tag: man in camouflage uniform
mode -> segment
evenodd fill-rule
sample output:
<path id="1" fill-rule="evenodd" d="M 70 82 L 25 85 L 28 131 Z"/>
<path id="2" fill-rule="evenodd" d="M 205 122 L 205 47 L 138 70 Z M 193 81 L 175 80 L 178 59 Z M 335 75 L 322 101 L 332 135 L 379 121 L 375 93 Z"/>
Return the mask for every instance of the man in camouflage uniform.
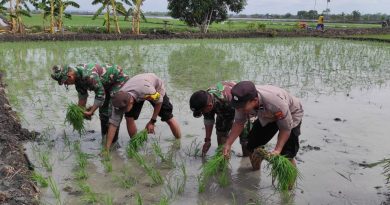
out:
<path id="1" fill-rule="evenodd" d="M 74 85 L 78 93 L 78 105 L 84 107 L 87 105 L 88 91 L 94 91 L 95 95 L 94 104 L 85 111 L 84 114 L 86 118 L 90 118 L 99 107 L 99 115 L 101 123 L 102 138 L 103 138 L 102 142 L 104 143 L 104 138 L 108 131 L 109 119 L 111 112 L 111 94 L 119 90 L 122 86 L 129 78 L 123 71 L 121 67 L 117 65 L 101 64 L 103 65 L 95 64 L 80 64 L 76 66 L 71 66 L 67 65 L 63 66 L 57 65 L 53 67 L 51 77 L 58 82 L 59 85 L 66 85 L 64 86 Z M 118 140 L 118 132 L 115 133 L 114 143 Z"/>
<path id="2" fill-rule="evenodd" d="M 226 141 L 228 135 L 233 123 L 235 114 L 235 110 L 231 103 L 232 96 L 230 92 L 232 88 L 236 83 L 234 82 L 220 82 L 206 90 L 200 90 L 194 93 L 193 94 L 190 99 L 190 107 L 193 112 L 193 116 L 197 118 L 204 116 L 205 134 L 205 142 L 202 149 L 202 155 L 205 156 L 209 149 L 211 145 L 211 137 L 213 129 L 215 123 L 218 146 L 219 145 L 223 145 Z M 243 156 L 248 156 L 245 146 L 246 142 L 245 134 L 247 130 L 245 129 L 240 137 L 240 142 L 242 146 Z M 248 130 L 250 126 L 249 122 L 247 128 Z"/>

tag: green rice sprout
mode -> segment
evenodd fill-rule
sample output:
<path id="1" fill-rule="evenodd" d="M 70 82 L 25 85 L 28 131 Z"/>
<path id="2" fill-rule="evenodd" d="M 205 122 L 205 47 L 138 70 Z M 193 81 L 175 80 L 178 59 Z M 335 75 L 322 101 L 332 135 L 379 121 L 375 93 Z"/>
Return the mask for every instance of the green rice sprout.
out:
<path id="1" fill-rule="evenodd" d="M 127 147 L 127 153 L 130 158 L 132 158 L 134 153 L 134 152 L 138 152 L 139 149 L 144 146 L 145 142 L 147 141 L 148 135 L 147 130 L 145 129 L 139 132 L 133 137 L 131 139 Z"/>
<path id="2" fill-rule="evenodd" d="M 262 148 L 257 148 L 254 152 L 264 159 L 269 162 L 268 163 L 267 167 L 270 171 L 270 176 L 271 174 L 272 178 L 277 180 L 277 183 L 276 188 L 282 191 L 285 191 L 291 189 L 296 183 L 297 178 L 300 178 L 300 173 L 296 166 L 293 165 L 290 161 L 290 160 L 285 157 L 281 155 L 273 155 Z"/>
<path id="3" fill-rule="evenodd" d="M 198 141 L 196 140 L 198 139 L 194 139 L 191 143 L 184 151 L 184 152 L 188 157 L 192 157 L 196 158 L 202 156 L 201 151 L 202 142 Z"/>
<path id="4" fill-rule="evenodd" d="M 97 202 L 98 202 L 98 197 L 96 193 L 92 191 L 92 188 L 84 181 L 78 181 L 78 185 L 81 191 L 83 192 L 82 201 L 88 204 L 93 204 Z"/>
<path id="5" fill-rule="evenodd" d="M 85 109 L 77 105 L 77 104 L 72 103 L 68 105 L 67 110 L 66 116 L 65 118 L 65 122 L 73 126 L 73 130 L 78 132 L 80 135 L 81 136 L 85 131 L 84 113 Z"/>
<path id="6" fill-rule="evenodd" d="M 156 139 L 152 144 L 152 148 L 155 154 L 160 160 L 164 167 L 165 168 L 169 168 L 167 169 L 173 168 L 175 167 L 174 158 L 175 154 L 176 146 L 175 144 L 178 142 L 174 141 L 171 147 L 171 149 L 169 149 L 167 153 L 163 153 L 160 144 Z"/>
<path id="7" fill-rule="evenodd" d="M 103 159 L 101 161 L 104 167 L 106 172 L 108 173 L 112 172 L 112 168 L 113 170 L 112 166 L 111 157 L 108 153 L 103 155 Z"/>
<path id="8" fill-rule="evenodd" d="M 75 173 L 75 179 L 78 180 L 84 180 L 88 179 L 88 175 L 89 176 L 86 170 L 84 169 L 80 169 L 79 167 Z"/>
<path id="9" fill-rule="evenodd" d="M 113 181 L 121 186 L 122 188 L 127 189 L 128 189 L 134 186 L 137 182 L 136 178 L 132 177 L 127 168 L 124 168 L 122 171 L 122 175 L 113 177 Z"/>
<path id="10" fill-rule="evenodd" d="M 150 165 L 146 163 L 145 159 L 137 152 L 135 152 L 134 149 L 130 149 L 134 151 L 133 154 L 132 152 L 133 157 L 144 170 L 145 170 L 149 177 L 151 177 L 151 178 L 155 184 L 163 184 L 163 179 L 159 171 L 154 168 Z"/>
<path id="11" fill-rule="evenodd" d="M 161 198 L 158 204 L 159 205 L 169 205 L 169 201 L 168 197 L 164 196 L 162 197 Z"/>
<path id="12" fill-rule="evenodd" d="M 102 198 L 102 204 L 105 205 L 113 205 L 114 203 L 113 197 L 111 195 L 107 194 L 108 195 L 104 195 Z"/>
<path id="13" fill-rule="evenodd" d="M 42 151 L 38 153 L 38 157 L 41 164 L 46 170 L 48 172 L 52 172 L 53 168 L 53 166 L 51 162 L 50 161 L 50 153 L 47 151 Z"/>
<path id="14" fill-rule="evenodd" d="M 43 175 L 36 171 L 32 172 L 32 174 L 31 179 L 37 183 L 40 187 L 44 187 L 42 188 L 48 187 L 48 181 Z"/>
<path id="15" fill-rule="evenodd" d="M 139 205 L 143 205 L 143 199 L 140 193 L 137 193 L 136 196 L 136 204 Z"/>
<path id="16" fill-rule="evenodd" d="M 61 205 L 62 204 L 61 199 L 61 193 L 56 183 L 50 175 L 48 178 L 48 184 L 57 202 L 57 204 Z"/>
<path id="17" fill-rule="evenodd" d="M 224 156 L 222 153 L 222 146 L 220 146 L 214 156 L 211 157 L 206 163 L 202 165 L 200 174 L 198 177 L 199 188 L 198 190 L 200 193 L 205 191 L 206 184 L 208 183 L 213 176 L 217 176 L 218 178 L 218 182 L 222 188 L 229 184 L 229 179 L 228 172 L 229 162 Z"/>

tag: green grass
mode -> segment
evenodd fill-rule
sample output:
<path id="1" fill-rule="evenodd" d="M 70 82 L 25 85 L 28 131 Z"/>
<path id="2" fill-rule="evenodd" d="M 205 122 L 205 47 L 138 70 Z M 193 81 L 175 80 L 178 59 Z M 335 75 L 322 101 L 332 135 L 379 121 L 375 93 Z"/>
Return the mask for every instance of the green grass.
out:
<path id="1" fill-rule="evenodd" d="M 80 135 L 81 136 L 85 131 L 84 113 L 85 109 L 75 104 L 72 103 L 68 105 L 66 115 L 65 122 L 73 126 L 74 131 L 77 131 Z"/>
<path id="2" fill-rule="evenodd" d="M 32 174 L 31 179 L 37 183 L 40 187 L 44 187 L 42 188 L 48 187 L 49 184 L 48 179 L 43 176 L 43 175 L 36 171 L 35 170 Z"/>
<path id="3" fill-rule="evenodd" d="M 112 165 L 111 156 L 108 154 L 104 154 L 104 155 L 101 161 L 103 165 L 106 172 L 108 173 L 112 172 L 113 168 Z"/>
<path id="4" fill-rule="evenodd" d="M 114 204 L 114 200 L 112 196 L 108 194 L 107 194 L 103 196 L 102 199 L 102 204 L 105 205 L 112 205 Z"/>
<path id="5" fill-rule="evenodd" d="M 229 161 L 223 156 L 222 151 L 222 147 L 218 147 L 216 154 L 210 158 L 206 163 L 202 165 L 200 174 L 198 177 L 199 188 L 198 191 L 200 192 L 204 192 L 207 184 L 210 181 L 212 177 L 217 177 L 219 185 L 223 187 L 227 186 L 229 184 L 228 169 L 229 165 Z"/>
<path id="6" fill-rule="evenodd" d="M 256 150 L 256 154 L 257 154 L 268 162 L 267 168 L 270 170 L 270 174 L 272 177 L 272 179 L 276 179 L 277 183 L 276 187 L 280 190 L 284 191 L 294 188 L 292 187 L 296 184 L 296 180 L 300 177 L 300 173 L 296 166 L 293 165 L 290 161 L 290 160 L 285 157 L 281 155 L 272 155 L 268 152 L 261 148 L 257 148 Z"/>

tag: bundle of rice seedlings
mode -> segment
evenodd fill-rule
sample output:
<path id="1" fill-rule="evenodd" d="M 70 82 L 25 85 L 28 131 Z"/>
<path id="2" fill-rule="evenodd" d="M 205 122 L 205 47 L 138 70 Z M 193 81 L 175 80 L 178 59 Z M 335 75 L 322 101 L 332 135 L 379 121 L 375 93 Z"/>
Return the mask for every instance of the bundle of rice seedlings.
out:
<path id="1" fill-rule="evenodd" d="M 68 105 L 65 121 L 66 122 L 71 125 L 73 126 L 74 131 L 76 131 L 81 135 L 85 132 L 84 113 L 85 109 L 81 107 L 76 104 L 73 103 Z"/>
<path id="2" fill-rule="evenodd" d="M 301 177 L 298 168 L 292 164 L 289 159 L 281 155 L 273 155 L 262 148 L 260 147 L 255 150 L 256 155 L 257 154 L 268 162 L 267 168 L 270 170 L 270 176 L 271 174 L 273 180 L 276 179 L 277 181 L 277 189 L 284 191 L 293 188 L 293 187 L 296 183 L 297 178 Z"/>
<path id="3" fill-rule="evenodd" d="M 127 147 L 127 153 L 130 158 L 132 158 L 134 153 L 134 152 L 138 152 L 139 148 L 143 147 L 148 138 L 148 134 L 146 129 L 143 130 L 139 132 L 133 137 L 131 139 Z"/>
<path id="4" fill-rule="evenodd" d="M 217 176 L 220 186 L 224 187 L 228 185 L 229 183 L 228 170 L 229 162 L 224 156 L 222 153 L 222 146 L 220 146 L 217 150 L 216 154 L 209 159 L 206 163 L 202 165 L 201 169 L 202 169 L 201 173 L 198 178 L 199 186 L 198 192 L 204 192 L 207 183 L 213 176 Z"/>

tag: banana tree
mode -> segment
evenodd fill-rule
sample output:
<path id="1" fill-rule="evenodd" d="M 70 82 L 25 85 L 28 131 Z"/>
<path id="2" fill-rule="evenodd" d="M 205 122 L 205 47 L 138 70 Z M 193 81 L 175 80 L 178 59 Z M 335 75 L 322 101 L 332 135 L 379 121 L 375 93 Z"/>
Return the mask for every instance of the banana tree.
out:
<path id="1" fill-rule="evenodd" d="M 24 33 L 25 31 L 25 27 L 23 23 L 22 16 L 24 16 L 31 17 L 30 12 L 30 11 L 27 0 L 1 0 L 0 5 L 5 5 L 7 2 L 9 5 L 9 15 L 11 23 L 11 31 L 14 33 Z"/>
<path id="2" fill-rule="evenodd" d="M 73 1 L 53 0 L 38 0 L 33 3 L 34 6 L 38 9 L 43 11 L 43 19 L 46 19 L 49 15 L 50 17 L 50 33 L 55 33 L 55 28 L 56 26 L 58 30 L 62 31 L 63 25 L 63 17 L 70 19 L 71 19 L 71 14 L 65 12 L 66 8 L 70 6 L 77 8 L 81 7 L 77 3 Z"/>
<path id="3" fill-rule="evenodd" d="M 132 32 L 137 35 L 141 34 L 140 33 L 140 21 L 142 12 L 141 7 L 144 1 L 145 0 L 133 0 L 134 6 L 133 12 L 132 25 Z"/>
<path id="4" fill-rule="evenodd" d="M 103 26 L 106 26 L 106 30 L 109 34 L 111 31 L 111 13 L 112 13 L 117 33 L 121 33 L 117 14 L 119 13 L 123 15 L 127 14 L 126 13 L 126 9 L 124 7 L 123 3 L 130 5 L 130 2 L 127 0 L 122 0 L 122 2 L 113 0 L 95 0 L 91 3 L 94 5 L 99 4 L 101 4 L 101 6 L 95 13 L 92 19 L 96 19 L 105 10 Z"/>
<path id="5" fill-rule="evenodd" d="M 59 30 L 62 31 L 63 25 L 63 18 L 65 15 L 65 18 L 71 18 L 71 15 L 68 13 L 64 13 L 65 9 L 70 6 L 71 6 L 75 8 L 79 8 L 80 6 L 80 5 L 73 1 L 67 1 L 57 0 L 57 6 L 58 12 L 57 25 Z"/>

